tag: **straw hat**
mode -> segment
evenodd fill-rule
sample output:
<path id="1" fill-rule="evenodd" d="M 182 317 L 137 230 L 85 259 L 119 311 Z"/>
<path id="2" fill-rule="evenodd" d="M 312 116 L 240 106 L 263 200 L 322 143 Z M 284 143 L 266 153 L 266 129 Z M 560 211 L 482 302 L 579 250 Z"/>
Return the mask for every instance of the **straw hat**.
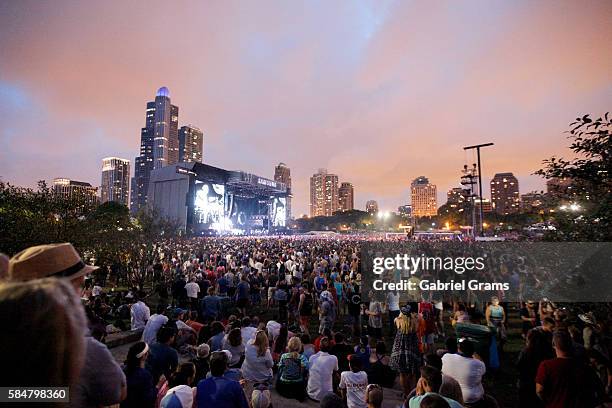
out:
<path id="1" fill-rule="evenodd" d="M 99 268 L 84 263 L 75 248 L 69 243 L 61 243 L 36 246 L 28 248 L 20 252 L 10 259 L 8 271 L 8 280 L 13 281 L 27 281 L 40 278 L 51 277 L 74 279 L 90 273 Z"/>

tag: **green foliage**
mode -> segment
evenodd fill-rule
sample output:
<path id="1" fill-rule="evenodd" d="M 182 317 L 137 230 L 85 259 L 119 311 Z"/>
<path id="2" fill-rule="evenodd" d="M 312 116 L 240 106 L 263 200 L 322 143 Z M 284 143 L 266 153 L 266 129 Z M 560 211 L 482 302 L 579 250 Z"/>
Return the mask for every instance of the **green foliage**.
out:
<path id="1" fill-rule="evenodd" d="M 568 137 L 571 141 L 569 148 L 577 157 L 569 159 L 553 157 L 543 161 L 544 167 L 534 173 L 548 179 L 553 178 L 567 178 L 572 180 L 573 187 L 571 195 L 566 197 L 561 196 L 558 200 L 575 202 L 580 205 L 581 211 L 576 213 L 557 211 L 553 217 L 557 225 L 557 231 L 550 234 L 547 238 L 553 240 L 608 241 L 612 240 L 612 178 L 612 142 L 611 138 L 612 130 L 612 116 L 608 112 L 602 117 L 593 120 L 588 114 L 578 118 L 571 124 Z"/>
<path id="2" fill-rule="evenodd" d="M 132 219 L 126 206 L 116 202 L 109 202 L 99 205 L 91 200 L 91 196 L 75 194 L 68 199 L 54 193 L 42 180 L 36 189 L 17 187 L 0 181 L 0 252 L 12 255 L 30 246 L 59 242 L 71 242 L 87 260 L 101 266 L 122 265 L 129 284 L 137 286 L 141 285 L 146 275 L 147 257 L 152 252 L 150 247 L 162 237 L 172 237 L 178 235 L 179 227 L 177 222 L 161 218 L 153 211 L 141 211 L 136 218 Z"/>

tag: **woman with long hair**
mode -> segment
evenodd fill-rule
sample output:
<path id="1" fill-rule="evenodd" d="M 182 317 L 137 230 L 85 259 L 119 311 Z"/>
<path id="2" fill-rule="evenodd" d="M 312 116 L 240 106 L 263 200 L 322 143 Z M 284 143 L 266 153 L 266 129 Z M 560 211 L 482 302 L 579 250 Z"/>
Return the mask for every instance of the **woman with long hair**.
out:
<path id="1" fill-rule="evenodd" d="M 275 363 L 278 363 L 282 354 L 285 353 L 288 343 L 288 329 L 286 325 L 282 325 L 278 335 L 274 341 L 272 352 L 273 359 Z"/>
<path id="2" fill-rule="evenodd" d="M 245 347 L 244 345 L 240 328 L 232 328 L 229 332 L 223 342 L 223 349 L 231 352 L 232 357 L 228 364 L 230 368 L 239 368 L 243 361 L 245 352 Z"/>
<path id="3" fill-rule="evenodd" d="M 254 339 L 250 340 L 247 344 L 245 352 L 245 358 L 241 368 L 243 377 L 247 381 L 255 383 L 267 383 L 271 381 L 273 375 L 272 368 L 274 364 L 270 350 L 268 338 L 264 330 L 258 330 Z"/>
<path id="4" fill-rule="evenodd" d="M 416 383 L 416 378 L 420 375 L 421 355 L 419 348 L 417 332 L 418 328 L 418 318 L 416 313 L 411 313 L 411 307 L 407 305 L 401 308 L 401 314 L 394 321 L 397 329 L 389 364 L 392 369 L 399 372 L 400 382 L 405 395 L 408 396 Z"/>
<path id="5" fill-rule="evenodd" d="M 301 354 L 302 344 L 298 337 L 292 337 L 289 341 L 287 346 L 288 352 L 281 355 L 279 365 L 276 387 L 278 393 L 286 398 L 296 399 L 303 403 L 306 397 L 306 388 L 308 376 L 308 360 Z"/>
<path id="6" fill-rule="evenodd" d="M 148 355 L 149 347 L 145 342 L 141 341 L 132 345 L 129 350 L 124 366 L 124 372 L 126 377 L 127 389 L 127 396 L 125 400 L 121 402 L 121 408 L 141 407 L 145 408 L 154 407 L 157 394 L 157 390 L 153 382 L 153 377 L 144 367 Z"/>

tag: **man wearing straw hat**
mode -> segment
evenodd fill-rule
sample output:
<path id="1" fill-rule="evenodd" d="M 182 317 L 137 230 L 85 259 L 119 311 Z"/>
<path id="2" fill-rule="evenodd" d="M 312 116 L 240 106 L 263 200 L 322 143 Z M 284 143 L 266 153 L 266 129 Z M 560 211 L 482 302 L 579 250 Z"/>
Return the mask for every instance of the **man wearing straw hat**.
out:
<path id="1" fill-rule="evenodd" d="M 79 377 L 77 385 L 70 390 L 70 405 L 76 407 L 94 407 L 117 404 L 126 397 L 127 392 L 125 375 L 105 345 L 97 341 L 87 333 L 86 338 L 86 350 L 85 363 Z M 68 243 L 60 243 L 30 247 L 20 252 L 10 259 L 8 269 L 5 274 L 8 281 L 23 282 L 40 278 L 53 277 L 69 280 L 79 296 L 86 276 L 98 268 L 84 263 L 79 255 L 72 245 Z"/>

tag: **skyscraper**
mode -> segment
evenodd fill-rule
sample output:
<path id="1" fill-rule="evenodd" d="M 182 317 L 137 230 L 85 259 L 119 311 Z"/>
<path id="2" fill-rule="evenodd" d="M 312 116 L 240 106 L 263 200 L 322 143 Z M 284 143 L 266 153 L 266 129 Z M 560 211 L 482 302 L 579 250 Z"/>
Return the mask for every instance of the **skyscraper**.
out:
<path id="1" fill-rule="evenodd" d="M 519 189 L 518 179 L 510 172 L 505 173 L 497 173 L 490 182 L 492 207 L 495 212 L 502 215 L 506 215 L 518 212 L 520 204 Z"/>
<path id="2" fill-rule="evenodd" d="M 155 100 L 154 148 L 153 150 L 154 158 L 153 169 L 155 169 L 178 163 L 178 107 L 171 104 L 170 96 L 168 88 L 163 87 L 158 90 Z"/>
<path id="3" fill-rule="evenodd" d="M 412 212 L 413 216 L 418 217 L 433 216 L 437 215 L 437 192 L 436 185 L 430 184 L 428 179 L 424 176 L 420 176 L 411 182 L 411 198 Z"/>
<path id="4" fill-rule="evenodd" d="M 73 180 L 65 178 L 54 178 L 52 188 L 55 195 L 68 199 L 77 198 L 82 198 L 89 204 L 94 204 L 98 202 L 97 193 L 98 189 L 90 184 L 90 183 Z"/>
<path id="5" fill-rule="evenodd" d="M 141 143 L 139 156 L 135 158 L 135 166 L 134 177 L 132 181 L 132 187 L 130 207 L 132 213 L 136 213 L 141 208 L 146 207 L 150 174 L 153 169 L 178 162 L 178 108 L 170 103 L 169 91 L 165 86 L 157 91 L 155 101 L 147 103 L 146 110 L 145 127 L 141 129 Z"/>
<path id="6" fill-rule="evenodd" d="M 319 216 L 330 216 L 338 210 L 338 176 L 334 174 L 329 174 L 326 169 L 319 169 L 317 173 L 310 178 L 310 213 L 312 217 Z"/>
<path id="7" fill-rule="evenodd" d="M 129 206 L 129 199 L 130 164 L 129 160 L 113 157 L 106 157 L 102 161 L 101 203 L 104 203 L 110 201 L 114 201 Z"/>
<path id="8" fill-rule="evenodd" d="M 281 162 L 275 167 L 274 180 L 285 184 L 287 188 L 287 202 L 286 200 L 287 218 L 288 220 L 292 218 L 291 205 L 293 195 L 291 191 L 291 174 L 290 170 L 286 164 Z"/>
<path id="9" fill-rule="evenodd" d="M 338 191 L 339 197 L 339 209 L 343 211 L 348 211 L 354 209 L 354 189 L 352 183 L 348 182 L 342 182 L 340 186 Z"/>
<path id="10" fill-rule="evenodd" d="M 180 128 L 178 133 L 179 147 L 179 162 L 202 162 L 203 158 L 203 132 L 198 128 L 192 125 L 185 125 Z"/>

